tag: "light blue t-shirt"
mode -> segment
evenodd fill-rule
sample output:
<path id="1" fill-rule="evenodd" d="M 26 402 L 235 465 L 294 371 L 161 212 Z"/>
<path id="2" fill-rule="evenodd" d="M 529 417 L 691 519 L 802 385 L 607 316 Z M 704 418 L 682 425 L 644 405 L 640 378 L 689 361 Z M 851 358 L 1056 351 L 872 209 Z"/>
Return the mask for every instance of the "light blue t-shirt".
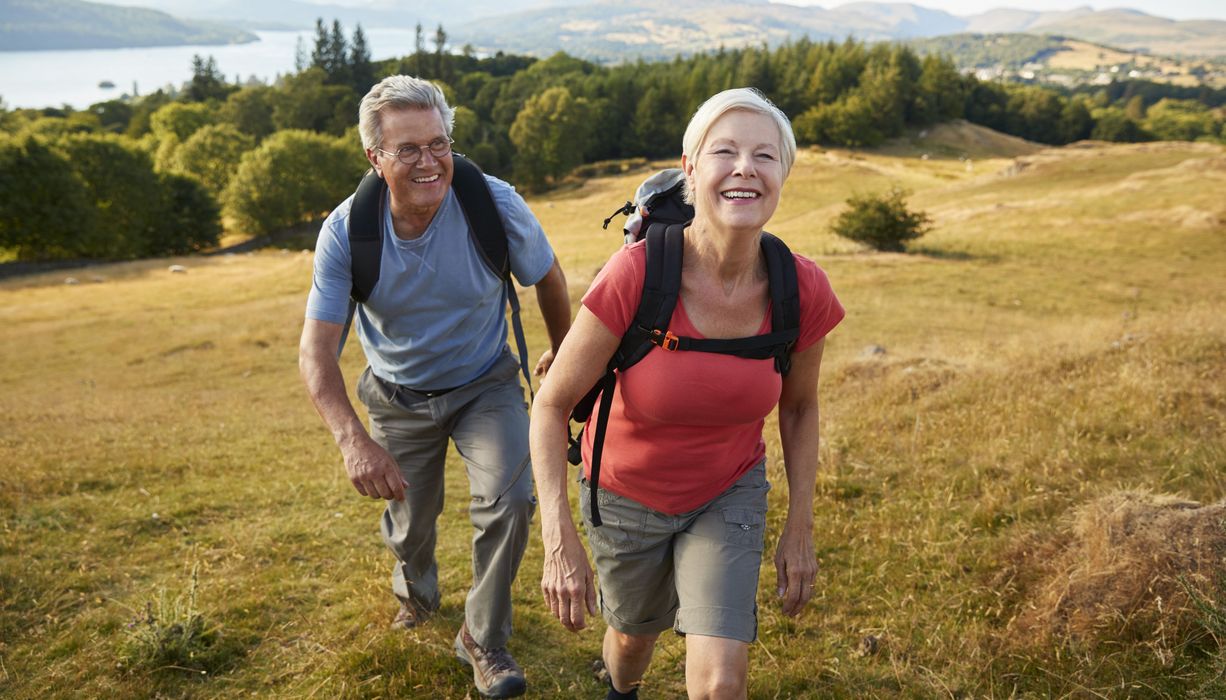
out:
<path id="1" fill-rule="evenodd" d="M 394 235 L 389 202 L 384 207 L 382 260 L 379 279 L 367 302 L 359 305 L 353 323 L 373 373 L 387 381 L 421 390 L 449 389 L 467 384 L 489 370 L 507 346 L 504 284 L 482 261 L 456 193 L 450 190 L 427 230 L 418 238 L 407 242 Z M 352 284 L 348 223 L 352 196 L 337 207 L 324 222 L 316 245 L 313 281 L 306 308 L 306 318 L 340 324 L 345 323 Z M 511 185 L 489 175 L 485 176 L 507 233 L 512 273 L 520 285 L 532 286 L 541 280 L 553 264 L 554 254 L 537 219 Z"/>

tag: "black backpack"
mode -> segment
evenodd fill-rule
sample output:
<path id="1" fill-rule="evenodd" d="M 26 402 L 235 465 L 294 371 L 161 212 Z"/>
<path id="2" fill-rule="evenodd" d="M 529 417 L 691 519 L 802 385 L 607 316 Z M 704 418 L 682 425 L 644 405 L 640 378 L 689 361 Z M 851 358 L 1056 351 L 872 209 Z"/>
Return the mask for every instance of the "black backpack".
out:
<path id="1" fill-rule="evenodd" d="M 680 170 L 670 169 L 658 173 L 645 181 L 636 193 L 636 202 L 628 202 L 605 221 L 605 228 L 618 213 L 630 215 L 624 230 L 627 243 L 646 238 L 646 268 L 642 296 L 634 319 L 610 361 L 602 378 L 578 403 L 572 411 L 571 420 L 583 424 L 587 422 L 598 398 L 601 406 L 593 440 L 590 488 L 592 526 L 602 525 L 597 502 L 599 471 L 608 417 L 618 373 L 626 371 L 657 347 L 667 351 L 693 351 L 727 354 L 750 359 L 773 359 L 776 371 L 785 377 L 790 369 L 791 353 L 799 334 L 800 303 L 795 261 L 786 244 L 771 234 L 763 232 L 760 244 L 766 260 L 772 308 L 772 328 L 768 334 L 732 339 L 699 339 L 674 335 L 668 328 L 680 291 L 684 230 L 693 216 L 693 207 L 682 200 L 683 177 Z M 568 461 L 575 466 L 581 463 L 581 428 L 577 436 L 569 438 Z"/>
<path id="2" fill-rule="evenodd" d="M 476 247 L 483 261 L 493 274 L 504 281 L 506 295 L 512 311 L 512 321 L 522 371 L 531 397 L 533 393 L 529 372 L 526 342 L 520 317 L 520 303 L 512 282 L 509 251 L 506 232 L 484 175 L 476 164 L 459 154 L 453 154 L 453 174 L 452 187 L 458 198 Z M 352 287 L 348 313 L 337 350 L 338 358 L 343 350 L 357 305 L 368 299 L 378 281 L 380 273 L 383 238 L 382 225 L 388 184 L 371 169 L 365 175 L 357 187 L 349 212 L 348 235 L 351 252 Z"/>

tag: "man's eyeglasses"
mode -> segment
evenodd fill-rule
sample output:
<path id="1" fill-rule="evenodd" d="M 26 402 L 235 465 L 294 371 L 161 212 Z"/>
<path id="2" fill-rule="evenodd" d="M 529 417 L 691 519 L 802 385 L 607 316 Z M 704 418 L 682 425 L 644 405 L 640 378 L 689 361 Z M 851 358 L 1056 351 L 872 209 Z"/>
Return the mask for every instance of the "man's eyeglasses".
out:
<path id="1" fill-rule="evenodd" d="M 377 147 L 373 149 L 386 155 L 395 157 L 402 163 L 406 165 L 412 165 L 420 160 L 423 150 L 427 150 L 436 159 L 445 157 L 450 153 L 453 142 L 452 138 L 437 138 L 423 146 L 410 144 L 400 147 L 397 151 L 393 152 Z"/>

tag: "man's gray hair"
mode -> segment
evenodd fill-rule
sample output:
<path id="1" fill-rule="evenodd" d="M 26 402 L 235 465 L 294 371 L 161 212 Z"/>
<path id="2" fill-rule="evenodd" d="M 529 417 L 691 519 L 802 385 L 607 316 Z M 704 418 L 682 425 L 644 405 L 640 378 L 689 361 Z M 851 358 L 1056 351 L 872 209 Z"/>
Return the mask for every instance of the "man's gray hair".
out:
<path id="1" fill-rule="evenodd" d="M 384 108 L 401 109 L 438 109 L 447 133 L 450 138 L 454 122 L 454 109 L 448 105 L 441 89 L 429 81 L 405 75 L 394 75 L 386 78 L 374 85 L 361 101 L 359 109 L 359 131 L 364 149 L 370 149 L 381 145 L 382 137 L 381 113 Z"/>
<path id="2" fill-rule="evenodd" d="M 683 139 L 683 153 L 692 164 L 704 143 L 711 128 L 718 119 L 730 111 L 741 110 L 766 115 L 774 120 L 779 132 L 780 160 L 785 180 L 794 162 L 797 148 L 794 134 L 788 117 L 756 88 L 735 88 L 722 91 L 708 99 L 698 108 L 687 126 Z M 693 204 L 693 195 L 687 181 L 683 188 L 685 201 Z"/>

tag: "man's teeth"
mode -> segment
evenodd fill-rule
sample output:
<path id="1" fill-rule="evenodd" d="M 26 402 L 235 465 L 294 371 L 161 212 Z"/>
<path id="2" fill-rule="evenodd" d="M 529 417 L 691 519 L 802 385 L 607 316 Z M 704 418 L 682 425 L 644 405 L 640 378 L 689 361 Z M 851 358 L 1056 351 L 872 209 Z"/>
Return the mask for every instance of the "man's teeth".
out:
<path id="1" fill-rule="evenodd" d="M 731 191 L 727 191 L 722 193 L 724 197 L 732 199 L 742 198 L 743 199 L 753 199 L 759 197 L 758 193 L 750 191 L 744 191 L 735 190 Z"/>
<path id="2" fill-rule="evenodd" d="M 413 178 L 413 182 L 423 184 L 431 183 L 439 179 L 440 175 L 436 174 L 428 177 Z"/>

